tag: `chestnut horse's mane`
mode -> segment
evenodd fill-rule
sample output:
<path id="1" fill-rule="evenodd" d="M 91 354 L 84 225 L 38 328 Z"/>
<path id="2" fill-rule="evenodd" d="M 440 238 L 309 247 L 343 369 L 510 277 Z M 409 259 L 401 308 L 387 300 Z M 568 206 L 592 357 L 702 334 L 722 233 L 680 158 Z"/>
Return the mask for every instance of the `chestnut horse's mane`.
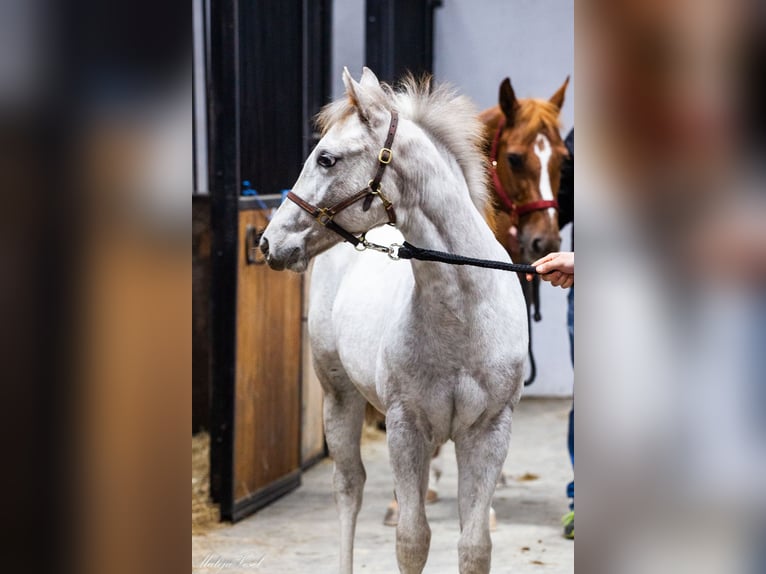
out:
<path id="1" fill-rule="evenodd" d="M 396 109 L 401 116 L 414 122 L 432 138 L 441 143 L 456 159 L 464 175 L 471 199 L 480 212 L 484 212 L 488 197 L 487 188 L 488 177 L 483 149 L 484 125 L 479 119 L 477 110 L 469 98 L 458 94 L 455 89 L 447 84 L 432 84 L 430 75 L 425 75 L 419 79 L 409 74 L 394 87 L 381 82 L 382 96 L 378 103 L 386 110 Z M 333 125 L 354 113 L 354 103 L 347 97 L 342 97 L 324 107 L 317 117 L 317 123 L 323 134 Z"/>

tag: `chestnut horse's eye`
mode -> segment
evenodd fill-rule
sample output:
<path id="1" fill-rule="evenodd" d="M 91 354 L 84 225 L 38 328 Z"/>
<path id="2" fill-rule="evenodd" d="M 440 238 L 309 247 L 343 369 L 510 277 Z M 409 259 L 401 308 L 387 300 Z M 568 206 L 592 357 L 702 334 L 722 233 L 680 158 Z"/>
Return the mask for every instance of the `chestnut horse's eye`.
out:
<path id="1" fill-rule="evenodd" d="M 336 162 L 336 158 L 332 155 L 325 152 L 323 152 L 318 155 L 317 159 L 317 163 L 321 166 L 325 168 L 329 168 L 333 166 Z"/>
<path id="2" fill-rule="evenodd" d="M 514 153 L 509 153 L 507 156 L 510 165 L 512 169 L 517 169 L 523 167 L 523 158 L 522 154 Z"/>

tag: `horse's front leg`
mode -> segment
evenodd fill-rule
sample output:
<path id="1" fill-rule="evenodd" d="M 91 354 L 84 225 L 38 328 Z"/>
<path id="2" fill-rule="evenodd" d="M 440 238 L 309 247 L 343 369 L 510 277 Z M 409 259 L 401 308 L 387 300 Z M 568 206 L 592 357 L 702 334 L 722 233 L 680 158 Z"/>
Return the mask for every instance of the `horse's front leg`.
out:
<path id="1" fill-rule="evenodd" d="M 431 504 L 437 502 L 439 498 L 438 493 L 438 483 L 443 472 L 443 457 L 441 453 L 441 447 L 436 447 L 435 452 L 431 460 L 426 503 Z M 382 523 L 387 526 L 396 526 L 399 519 L 399 507 L 396 498 L 393 498 L 388 507 Z"/>
<path id="2" fill-rule="evenodd" d="M 425 515 L 425 504 L 429 473 L 429 465 L 434 447 L 428 443 L 422 431 L 416 423 L 416 417 L 400 405 L 389 407 L 386 420 L 387 437 L 395 484 L 395 491 L 399 507 L 399 516 L 396 533 L 397 560 L 400 571 L 405 574 L 420 574 L 425 566 L 430 545 L 431 532 Z"/>
<path id="3" fill-rule="evenodd" d="M 351 574 L 353 570 L 353 548 L 357 516 L 361 507 L 366 473 L 361 459 L 360 446 L 361 432 L 365 409 L 366 401 L 355 389 L 349 389 L 343 392 L 331 391 L 324 394 L 324 426 L 329 452 L 334 461 L 333 485 L 340 523 L 340 574 Z"/>
<path id="4" fill-rule="evenodd" d="M 485 574 L 489 572 L 491 562 L 490 513 L 492 497 L 508 451 L 511 426 L 511 411 L 509 406 L 493 419 L 477 428 L 473 428 L 455 439 L 455 445 L 458 468 L 458 497 L 461 533 L 458 546 L 459 556 L 460 574 Z"/>
<path id="5" fill-rule="evenodd" d="M 426 499 L 427 503 L 435 503 L 438 499 L 438 483 L 443 473 L 443 461 L 444 463 L 441 447 L 437 447 L 433 455 L 431 460 L 427 495 Z"/>

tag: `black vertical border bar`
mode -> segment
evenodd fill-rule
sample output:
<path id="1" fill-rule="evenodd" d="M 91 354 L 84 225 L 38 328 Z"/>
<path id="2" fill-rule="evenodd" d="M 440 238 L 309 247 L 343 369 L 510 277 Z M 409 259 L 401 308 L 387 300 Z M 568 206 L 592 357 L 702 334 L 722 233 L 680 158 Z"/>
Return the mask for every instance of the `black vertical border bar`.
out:
<path id="1" fill-rule="evenodd" d="M 374 71 L 380 80 L 391 83 L 400 79 L 403 74 L 409 71 L 418 76 L 425 73 L 433 73 L 433 49 L 434 9 L 442 5 L 441 0 L 366 0 L 366 30 L 365 55 L 366 65 Z"/>
<path id="2" fill-rule="evenodd" d="M 211 495 L 221 506 L 221 517 L 230 516 L 233 499 L 233 430 L 235 398 L 236 346 L 237 249 L 238 233 L 238 194 L 240 187 L 240 164 L 239 45 L 238 0 L 210 0 L 210 37 L 208 98 L 209 106 L 209 142 L 211 217 L 211 359 L 212 385 L 211 442 Z"/>
<path id="3" fill-rule="evenodd" d="M 394 39 L 393 35 L 395 11 L 394 0 L 367 0 L 366 7 L 365 54 L 365 65 L 372 69 L 381 80 L 392 81 L 395 75 L 394 56 Z"/>
<path id="4" fill-rule="evenodd" d="M 304 139 L 303 154 L 306 158 L 319 140 L 319 134 L 315 132 L 314 118 L 324 104 L 329 102 L 331 94 L 332 46 L 332 8 L 333 0 L 303 0 L 303 105 Z"/>

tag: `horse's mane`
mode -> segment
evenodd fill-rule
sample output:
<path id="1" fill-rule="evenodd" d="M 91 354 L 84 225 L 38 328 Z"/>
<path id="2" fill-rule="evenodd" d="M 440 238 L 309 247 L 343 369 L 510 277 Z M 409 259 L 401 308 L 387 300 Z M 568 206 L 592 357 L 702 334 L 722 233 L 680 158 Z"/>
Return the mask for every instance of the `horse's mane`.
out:
<path id="1" fill-rule="evenodd" d="M 558 132 L 560 129 L 559 108 L 547 100 L 528 98 L 518 100 L 519 104 L 514 122 L 514 126 L 518 126 L 520 137 L 526 143 L 531 143 L 540 132 Z"/>
<path id="2" fill-rule="evenodd" d="M 466 181 L 470 196 L 475 206 L 483 213 L 487 202 L 487 174 L 482 146 L 484 125 L 478 118 L 478 112 L 468 97 L 458 94 L 454 88 L 447 84 L 432 84 L 430 75 L 425 75 L 419 79 L 408 73 L 394 88 L 381 82 L 383 97 L 379 103 L 387 109 L 396 109 L 401 116 L 415 123 L 431 137 L 439 142 L 453 155 L 460 166 Z M 354 113 L 354 103 L 346 96 L 326 105 L 317 117 L 317 123 L 323 134 L 335 123 Z"/>

